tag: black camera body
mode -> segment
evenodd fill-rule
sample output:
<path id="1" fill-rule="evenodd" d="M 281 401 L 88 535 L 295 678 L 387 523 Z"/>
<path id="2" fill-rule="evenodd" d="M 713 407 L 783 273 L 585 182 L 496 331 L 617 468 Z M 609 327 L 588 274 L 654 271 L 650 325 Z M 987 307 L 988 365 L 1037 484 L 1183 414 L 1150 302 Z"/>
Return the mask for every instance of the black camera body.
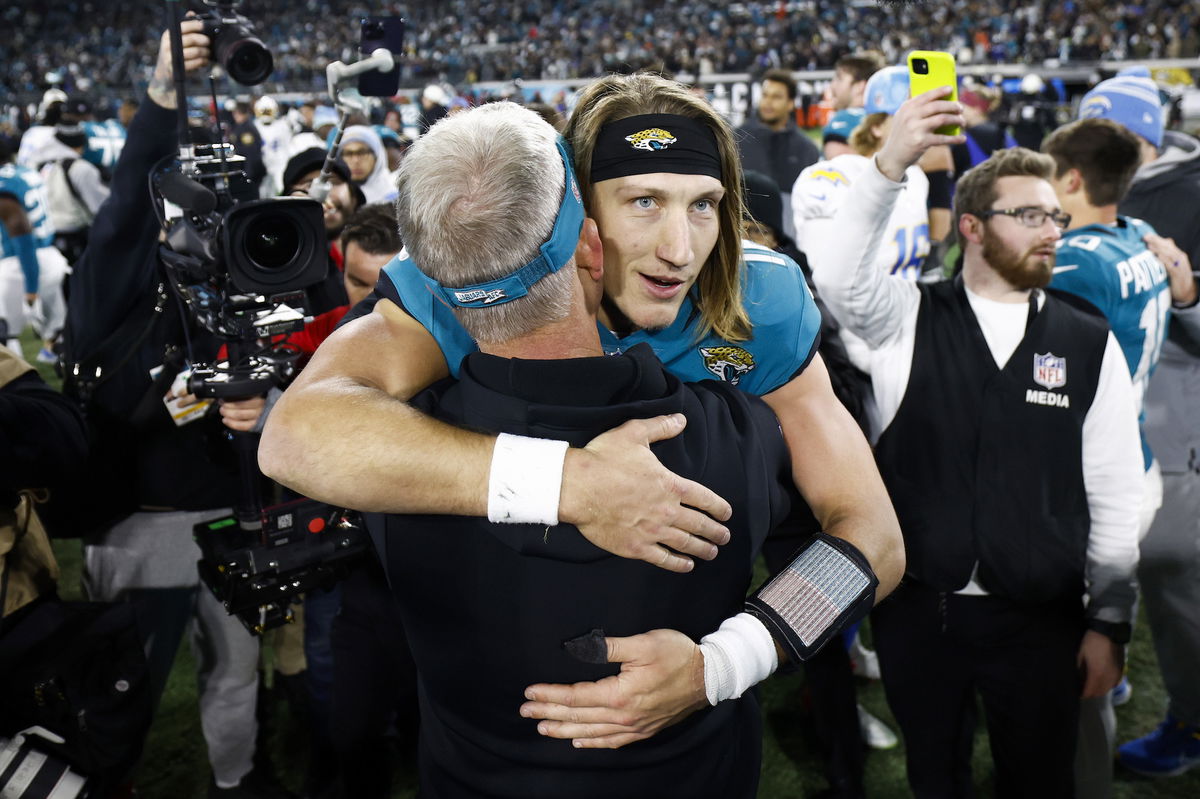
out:
<path id="1" fill-rule="evenodd" d="M 229 144 L 194 145 L 188 162 L 156 174 L 154 183 L 160 196 L 182 212 L 168 224 L 166 242 L 171 254 L 164 254 L 172 266 L 196 280 L 212 280 L 230 295 L 292 293 L 325 279 L 328 265 L 322 206 L 313 199 L 292 197 L 260 200 L 244 169 L 245 161 Z"/>
<path id="2" fill-rule="evenodd" d="M 264 509 L 262 531 L 240 531 L 235 517 L 223 517 L 194 526 L 193 535 L 203 555 L 198 567 L 203 581 L 231 615 L 236 615 L 251 633 L 258 634 L 294 620 L 290 605 L 298 595 L 316 588 L 328 588 L 345 577 L 370 548 L 370 542 L 358 514 L 307 499 L 300 499 Z"/>
<path id="3" fill-rule="evenodd" d="M 166 236 L 159 253 L 176 294 L 184 301 L 190 314 L 207 329 L 239 350 L 226 366 L 195 365 L 191 388 L 197 396 L 238 398 L 259 395 L 273 386 L 280 386 L 290 375 L 296 353 L 257 345 L 258 340 L 299 330 L 303 325 L 306 308 L 306 290 L 327 278 L 328 258 L 322 206 L 310 198 L 259 199 L 244 170 L 245 158 L 235 154 L 229 143 L 185 146 L 180 158 L 162 165 L 150 178 Z"/>
<path id="4" fill-rule="evenodd" d="M 267 79 L 273 71 L 273 56 L 263 42 L 254 34 L 250 20 L 237 12 L 238 2 L 208 2 L 209 9 L 197 16 L 204 24 L 204 33 L 210 38 L 213 61 L 221 64 L 232 79 L 238 83 L 248 86 L 258 85 Z"/>

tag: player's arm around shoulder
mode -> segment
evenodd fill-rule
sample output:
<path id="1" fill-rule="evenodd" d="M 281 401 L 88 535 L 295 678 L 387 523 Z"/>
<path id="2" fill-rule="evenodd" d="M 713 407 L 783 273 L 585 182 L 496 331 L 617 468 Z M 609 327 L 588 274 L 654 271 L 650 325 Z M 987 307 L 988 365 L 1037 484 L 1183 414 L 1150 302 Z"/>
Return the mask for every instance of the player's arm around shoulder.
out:
<path id="1" fill-rule="evenodd" d="M 478 486 L 487 484 L 487 470 L 494 438 L 463 431 L 441 423 L 408 406 L 407 399 L 449 373 L 437 342 L 420 324 L 389 300 L 381 300 L 373 313 L 345 325 L 329 337 L 277 403 L 264 428 L 258 456 L 264 474 L 307 496 L 364 511 L 486 514 L 486 498 Z"/>

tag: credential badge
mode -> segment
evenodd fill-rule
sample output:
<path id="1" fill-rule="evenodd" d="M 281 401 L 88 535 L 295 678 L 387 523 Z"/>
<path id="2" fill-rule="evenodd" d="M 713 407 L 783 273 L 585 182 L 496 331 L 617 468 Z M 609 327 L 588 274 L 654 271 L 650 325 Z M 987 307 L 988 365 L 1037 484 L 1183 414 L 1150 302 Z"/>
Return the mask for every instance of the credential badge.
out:
<path id="1" fill-rule="evenodd" d="M 1065 357 L 1056 356 L 1051 353 L 1041 354 L 1035 353 L 1033 375 L 1034 381 L 1047 389 L 1054 389 L 1065 385 L 1067 377 L 1066 372 L 1066 361 Z"/>

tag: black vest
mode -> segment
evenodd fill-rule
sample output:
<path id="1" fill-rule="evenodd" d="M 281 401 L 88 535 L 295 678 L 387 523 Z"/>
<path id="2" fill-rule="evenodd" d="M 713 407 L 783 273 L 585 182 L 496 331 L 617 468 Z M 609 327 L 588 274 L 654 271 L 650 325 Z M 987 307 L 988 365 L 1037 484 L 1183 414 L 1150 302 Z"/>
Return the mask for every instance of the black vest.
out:
<path id="1" fill-rule="evenodd" d="M 1097 389 L 1108 332 L 1104 319 L 1070 303 L 1066 296 L 1051 290 L 1004 369 L 997 368 L 959 279 L 922 287 L 910 379 L 898 412 L 878 442 L 875 458 L 892 497 L 905 539 L 909 576 L 941 592 L 962 589 L 978 561 L 980 582 L 992 594 L 1035 604 L 1082 595 L 1090 522 L 1081 461 L 1083 423 Z"/>

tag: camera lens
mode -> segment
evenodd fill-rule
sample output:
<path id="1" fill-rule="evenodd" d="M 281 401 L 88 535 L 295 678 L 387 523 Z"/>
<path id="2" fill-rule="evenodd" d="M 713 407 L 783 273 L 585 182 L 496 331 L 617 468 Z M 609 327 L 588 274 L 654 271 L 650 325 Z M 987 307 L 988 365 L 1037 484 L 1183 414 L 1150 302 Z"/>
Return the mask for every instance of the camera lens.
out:
<path id="1" fill-rule="evenodd" d="M 238 202 L 224 216 L 222 241 L 223 260 L 232 288 L 241 293 L 271 293 L 296 290 L 323 280 L 326 275 L 329 257 L 327 249 L 321 204 L 308 198 L 278 198 Z"/>
<path id="2" fill-rule="evenodd" d="M 229 42 L 219 49 L 218 58 L 233 80 L 247 86 L 260 84 L 268 78 L 273 70 L 273 58 L 270 52 L 261 41 L 253 37 L 248 37 Z"/>
<path id="3" fill-rule="evenodd" d="M 301 244 L 301 237 L 294 220 L 288 217 L 274 214 L 268 214 L 255 219 L 246 231 L 245 244 L 247 256 L 257 268 L 268 271 L 274 271 L 290 265 L 296 256 Z"/>
<path id="4" fill-rule="evenodd" d="M 913 59 L 913 70 L 916 74 L 923 75 L 929 74 L 929 68 L 927 60 L 922 58 Z"/>

